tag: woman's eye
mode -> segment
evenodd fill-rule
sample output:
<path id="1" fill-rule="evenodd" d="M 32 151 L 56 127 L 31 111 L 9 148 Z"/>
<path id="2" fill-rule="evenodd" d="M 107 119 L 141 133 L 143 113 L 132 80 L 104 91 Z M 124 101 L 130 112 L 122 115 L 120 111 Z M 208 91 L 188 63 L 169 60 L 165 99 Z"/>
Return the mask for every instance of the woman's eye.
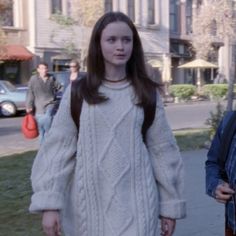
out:
<path id="1" fill-rule="evenodd" d="M 127 43 L 131 41 L 131 38 L 124 38 L 123 41 Z"/>
<path id="2" fill-rule="evenodd" d="M 107 42 L 108 41 L 109 42 L 115 42 L 115 38 L 114 37 L 108 38 Z"/>

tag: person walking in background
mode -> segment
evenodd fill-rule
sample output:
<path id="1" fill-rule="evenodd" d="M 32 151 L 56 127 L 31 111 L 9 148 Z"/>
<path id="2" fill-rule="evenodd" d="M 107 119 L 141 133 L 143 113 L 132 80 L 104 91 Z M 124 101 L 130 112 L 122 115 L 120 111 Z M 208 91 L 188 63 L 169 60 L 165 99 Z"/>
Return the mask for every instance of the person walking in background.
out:
<path id="1" fill-rule="evenodd" d="M 73 59 L 74 60 L 71 60 L 69 65 L 70 71 L 70 82 L 74 81 L 80 78 L 79 73 L 80 69 L 80 65 L 78 61 Z"/>
<path id="2" fill-rule="evenodd" d="M 225 155 L 223 151 L 229 140 L 229 134 L 233 128 L 233 127 L 228 127 L 229 124 L 231 126 L 231 122 L 235 123 L 234 116 L 233 118 L 234 112 L 227 112 L 223 119 L 222 119 L 214 137 L 207 155 L 207 160 L 205 165 L 206 171 L 206 193 L 210 196 L 214 198 L 217 202 L 225 204 L 225 236 L 236 236 L 236 198 L 235 194 L 236 186 L 236 148 L 235 150 L 236 143 L 235 134 L 233 137 L 230 144 L 226 150 L 226 154 L 227 158 L 221 157 Z M 221 162 L 224 161 L 224 163 Z"/>
<path id="3" fill-rule="evenodd" d="M 140 38 L 134 24 L 125 14 L 118 12 L 109 12 L 102 16 L 96 23 L 93 29 L 90 41 L 87 59 L 87 77 L 78 81 L 79 86 L 77 92 L 82 99 L 82 104 L 78 129 L 73 119 L 72 114 L 71 90 L 75 84 L 70 84 L 64 94 L 58 110 L 46 140 L 40 148 L 33 165 L 31 178 L 33 190 L 30 207 L 30 212 L 42 212 L 42 225 L 46 236 L 58 236 L 63 231 L 66 236 L 109 236 L 113 235 L 132 236 L 156 236 L 158 232 L 158 217 L 161 222 L 161 236 L 172 236 L 175 229 L 176 219 L 185 217 L 186 211 L 185 201 L 183 197 L 184 180 L 183 173 L 183 162 L 175 140 L 166 118 L 159 90 L 159 86 L 148 77 L 145 67 L 144 56 Z M 142 132 L 147 120 L 145 108 L 154 103 L 154 115 L 153 120 L 146 132 Z"/>
<path id="4" fill-rule="evenodd" d="M 70 61 L 69 66 L 70 73 L 69 74 L 69 79 L 67 76 L 66 79 L 64 82 L 65 82 L 63 86 L 63 88 L 61 92 L 63 95 L 68 85 L 74 81 L 81 79 L 82 76 L 80 74 L 80 65 L 78 61 L 74 59 Z"/>
<path id="5" fill-rule="evenodd" d="M 36 119 L 39 131 L 39 135 L 40 143 L 42 143 L 45 135 L 48 131 L 50 129 L 53 116 L 55 112 L 56 102 L 56 93 L 61 87 L 60 83 L 57 82 L 54 77 L 48 75 L 48 66 L 45 62 L 40 62 L 37 67 L 37 74 L 32 76 L 29 81 L 28 86 L 28 90 L 26 100 L 26 112 L 29 113 L 31 112 L 35 114 Z"/>

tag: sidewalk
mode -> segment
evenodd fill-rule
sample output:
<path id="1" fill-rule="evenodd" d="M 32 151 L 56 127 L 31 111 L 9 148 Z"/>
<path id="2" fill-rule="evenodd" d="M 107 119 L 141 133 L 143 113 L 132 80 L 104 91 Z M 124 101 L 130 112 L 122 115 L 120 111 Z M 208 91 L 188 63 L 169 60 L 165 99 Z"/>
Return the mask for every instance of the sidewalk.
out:
<path id="1" fill-rule="evenodd" d="M 174 236 L 224 236 L 224 206 L 218 203 L 213 199 L 209 197 L 205 194 L 205 174 L 204 165 L 206 158 L 207 150 L 197 150 L 195 151 L 190 151 L 182 153 L 185 165 L 185 188 L 187 204 L 187 218 L 182 220 L 178 220 L 176 230 Z"/>
<path id="2" fill-rule="evenodd" d="M 26 140 L 20 132 L 20 134 L 16 133 L 17 134 L 5 135 L 1 135 L 0 138 L 0 158 L 4 156 L 11 155 L 18 153 L 22 153 L 27 151 L 36 150 L 38 149 L 38 139 L 32 139 L 34 140 L 27 139 Z"/>

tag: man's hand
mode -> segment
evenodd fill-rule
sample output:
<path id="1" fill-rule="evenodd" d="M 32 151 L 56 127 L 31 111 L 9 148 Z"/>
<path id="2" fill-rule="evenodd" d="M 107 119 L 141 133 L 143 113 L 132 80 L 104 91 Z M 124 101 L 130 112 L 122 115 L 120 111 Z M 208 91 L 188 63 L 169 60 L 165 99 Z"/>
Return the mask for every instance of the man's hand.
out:
<path id="1" fill-rule="evenodd" d="M 235 192 L 232 188 L 230 188 L 229 184 L 225 182 L 220 184 L 216 187 L 215 194 L 215 198 L 218 202 L 223 203 L 225 204 L 232 196 Z"/>
<path id="2" fill-rule="evenodd" d="M 30 113 L 34 110 L 31 108 L 27 108 L 26 111 L 26 113 Z"/>
<path id="3" fill-rule="evenodd" d="M 173 233 L 175 229 L 176 221 L 175 219 L 165 218 L 166 217 L 161 217 L 161 235 L 164 236 L 172 236 Z"/>
<path id="4" fill-rule="evenodd" d="M 48 236 L 60 236 L 61 234 L 61 227 L 60 222 L 59 211 L 55 210 L 47 210 L 49 211 L 44 211 L 43 214 L 42 221 L 42 225 L 44 233 Z"/>

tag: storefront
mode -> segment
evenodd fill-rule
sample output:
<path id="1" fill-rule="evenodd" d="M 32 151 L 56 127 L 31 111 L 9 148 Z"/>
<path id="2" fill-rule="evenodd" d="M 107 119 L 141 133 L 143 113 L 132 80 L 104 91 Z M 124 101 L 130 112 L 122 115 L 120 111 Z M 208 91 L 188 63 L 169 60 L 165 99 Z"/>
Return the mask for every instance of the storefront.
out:
<path id="1" fill-rule="evenodd" d="M 21 45 L 5 45 L 1 47 L 0 54 L 0 79 L 3 80 L 7 80 L 13 83 L 13 84 L 17 84 L 26 83 L 31 74 L 30 67 L 31 60 L 34 56 L 28 49 Z"/>

